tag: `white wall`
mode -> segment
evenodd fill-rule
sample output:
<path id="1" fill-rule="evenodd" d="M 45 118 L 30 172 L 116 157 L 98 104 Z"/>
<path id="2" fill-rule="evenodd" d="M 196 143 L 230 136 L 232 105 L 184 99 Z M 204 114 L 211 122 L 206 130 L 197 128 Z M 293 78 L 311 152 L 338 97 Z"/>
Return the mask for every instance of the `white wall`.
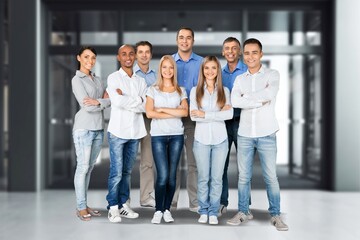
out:
<path id="1" fill-rule="evenodd" d="M 335 106 L 336 110 L 335 141 L 335 148 L 336 152 L 335 159 L 335 190 L 340 191 L 360 191 L 360 33 L 358 24 L 360 21 L 360 0 L 336 0 L 336 12 L 335 16 L 336 22 L 335 26 L 336 36 L 336 59 L 335 64 L 336 68 L 335 89 Z"/>

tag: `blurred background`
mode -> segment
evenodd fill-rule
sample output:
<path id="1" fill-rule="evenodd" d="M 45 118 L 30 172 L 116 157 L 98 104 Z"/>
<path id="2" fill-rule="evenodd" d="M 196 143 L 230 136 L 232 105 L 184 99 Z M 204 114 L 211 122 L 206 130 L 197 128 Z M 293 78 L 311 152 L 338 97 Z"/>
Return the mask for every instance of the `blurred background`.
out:
<path id="1" fill-rule="evenodd" d="M 156 0 L 150 1 L 132 0 L 126 1 L 101 0 L 1 0 L 0 25 L 0 137 L 0 191 L 39 191 L 45 189 L 73 189 L 73 179 L 76 162 L 72 136 L 73 118 L 79 107 L 72 93 L 71 80 L 77 67 L 76 54 L 81 45 L 91 45 L 96 48 L 98 55 L 94 71 L 106 83 L 107 76 L 119 68 L 116 56 L 118 47 L 125 43 L 133 44 L 141 40 L 150 41 L 154 47 L 151 65 L 155 70 L 162 55 L 176 53 L 176 31 L 183 26 L 191 27 L 195 32 L 194 52 L 203 56 L 216 55 L 224 66 L 226 62 L 221 53 L 223 40 L 230 36 L 238 38 L 241 43 L 248 38 L 258 38 L 263 44 L 263 64 L 278 70 L 281 77 L 276 112 L 281 129 L 278 133 L 278 172 L 282 188 L 293 189 L 313 189 L 337 191 L 360 191 L 360 147 L 359 143 L 360 127 L 359 61 L 358 57 L 360 36 L 355 23 L 358 16 L 347 13 L 355 8 L 360 9 L 358 0 L 225 0 L 221 1 L 201 0 Z M 108 144 L 106 139 L 92 176 L 90 188 L 106 189 L 109 164 Z M 229 177 L 230 187 L 237 188 L 237 171 L 234 148 L 232 149 Z M 260 167 L 254 167 L 253 188 L 264 188 Z M 139 187 L 138 160 L 132 175 L 132 187 Z M 181 164 L 182 174 L 186 174 L 186 163 Z M 108 109 L 106 115 L 107 121 L 110 113 Z"/>

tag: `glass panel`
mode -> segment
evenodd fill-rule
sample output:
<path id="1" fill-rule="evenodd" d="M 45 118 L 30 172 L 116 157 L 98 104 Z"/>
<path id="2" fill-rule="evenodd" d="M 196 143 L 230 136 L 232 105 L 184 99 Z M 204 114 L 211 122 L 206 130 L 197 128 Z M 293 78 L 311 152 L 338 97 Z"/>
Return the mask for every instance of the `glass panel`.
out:
<path id="1" fill-rule="evenodd" d="M 76 164 L 75 150 L 73 144 L 72 133 L 73 119 L 79 107 L 77 102 L 72 92 L 71 81 L 75 73 L 77 66 L 77 62 L 74 56 L 62 56 L 59 55 L 50 57 L 50 79 L 48 91 L 49 100 L 48 111 L 49 126 L 48 127 L 49 131 L 48 140 L 49 148 L 48 157 L 49 161 L 48 168 L 48 185 L 54 187 L 71 187 L 73 183 L 73 176 Z M 116 56 L 98 55 L 96 64 L 93 70 L 95 74 L 100 76 L 105 84 L 109 74 L 117 69 L 117 63 Z M 102 160 L 109 159 L 109 154 L 107 141 L 105 141 L 102 150 L 98 159 L 97 164 L 101 164 Z M 109 119 L 110 113 L 110 109 L 105 110 L 105 118 Z M 94 185 L 99 185 L 99 181 L 103 184 L 102 177 L 94 181 Z"/>
<path id="2" fill-rule="evenodd" d="M 321 139 L 322 133 L 322 119 L 321 108 L 322 104 L 321 100 L 322 96 L 321 87 L 321 56 L 311 55 L 306 58 L 307 64 L 308 65 L 307 72 L 308 89 L 307 94 L 308 102 L 306 131 L 307 135 L 306 142 L 307 140 L 306 157 L 307 161 L 306 168 L 306 173 L 308 177 L 318 180 L 320 180 L 322 152 L 321 153 L 322 145 Z"/>
<path id="3" fill-rule="evenodd" d="M 135 43 L 145 39 L 150 42 L 154 45 L 176 46 L 176 32 L 153 32 L 149 33 L 145 32 L 124 32 L 124 43 Z M 223 41 L 228 37 L 231 36 L 241 39 L 241 32 L 195 32 L 195 46 L 222 46 Z M 218 50 L 221 51 L 221 49 Z"/>
<path id="4" fill-rule="evenodd" d="M 132 31 L 151 32 L 164 31 L 175 32 L 182 26 L 190 26 L 195 31 L 207 31 L 211 32 L 232 31 L 242 31 L 242 15 L 240 11 L 128 11 L 124 13 L 124 18 L 126 22 L 124 26 L 125 31 Z M 195 38 L 196 40 L 196 33 Z"/>
<path id="5" fill-rule="evenodd" d="M 291 129 L 292 139 L 290 139 L 291 144 L 290 148 L 292 149 L 291 155 L 292 161 L 292 172 L 302 175 L 303 173 L 304 147 L 305 147 L 304 142 L 305 116 L 304 106 L 305 96 L 305 78 L 304 71 L 305 65 L 304 60 L 304 56 L 300 55 L 296 55 L 291 57 L 291 63 L 290 76 L 291 86 L 290 90 L 291 98 Z"/>
<path id="6" fill-rule="evenodd" d="M 319 46 L 321 43 L 321 13 L 318 11 L 311 12 L 295 11 L 258 11 L 249 13 L 249 27 L 248 38 L 257 38 L 262 41 L 263 45 L 287 46 L 291 45 L 302 46 L 310 45 L 315 46 Z"/>
<path id="7" fill-rule="evenodd" d="M 79 12 L 52 12 L 51 41 L 51 45 L 77 45 L 79 41 L 80 44 L 103 45 L 117 45 L 118 33 L 118 12 L 110 11 L 83 11 Z M 79 40 L 78 37 L 77 32 L 81 35 Z"/>

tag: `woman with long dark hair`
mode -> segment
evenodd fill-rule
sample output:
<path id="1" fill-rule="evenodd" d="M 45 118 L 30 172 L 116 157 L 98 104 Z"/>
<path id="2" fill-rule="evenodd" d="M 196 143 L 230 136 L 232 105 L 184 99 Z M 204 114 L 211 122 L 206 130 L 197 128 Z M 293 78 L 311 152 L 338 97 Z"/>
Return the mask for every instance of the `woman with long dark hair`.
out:
<path id="1" fill-rule="evenodd" d="M 72 89 L 80 108 L 75 116 L 73 130 L 73 137 L 76 153 L 77 164 L 75 173 L 74 182 L 77 206 L 76 214 L 78 218 L 84 221 L 89 221 L 92 216 L 100 216 L 100 212 L 92 209 L 87 204 L 87 193 L 91 174 L 98 156 L 102 147 L 104 132 L 104 119 L 103 110 L 111 105 L 104 86 L 99 77 L 95 76 L 91 71 L 95 64 L 97 54 L 94 48 L 87 46 L 82 46 L 76 56 L 78 63 L 78 69 L 75 75 L 72 79 Z"/>

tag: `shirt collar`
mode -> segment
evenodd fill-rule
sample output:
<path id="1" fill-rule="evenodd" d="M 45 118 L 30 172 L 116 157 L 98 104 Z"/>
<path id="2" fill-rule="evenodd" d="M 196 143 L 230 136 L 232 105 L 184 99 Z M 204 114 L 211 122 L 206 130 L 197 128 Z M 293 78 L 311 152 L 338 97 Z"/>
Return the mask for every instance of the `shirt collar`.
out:
<path id="1" fill-rule="evenodd" d="M 244 70 L 244 73 L 247 68 L 247 66 L 240 60 L 239 60 L 236 66 L 236 67 L 233 72 L 230 72 L 229 66 L 227 63 L 224 67 L 224 71 L 228 73 L 232 73 L 236 71 L 237 70 Z"/>
<path id="2" fill-rule="evenodd" d="M 180 61 L 178 60 L 185 61 L 183 60 L 182 60 L 178 52 L 177 52 L 174 57 L 175 62 Z M 193 60 L 197 60 L 195 58 L 194 52 L 192 52 L 189 59 L 187 61 Z"/>
<path id="3" fill-rule="evenodd" d="M 257 74 L 264 73 L 266 68 L 262 63 L 261 66 L 258 72 L 257 72 L 253 74 L 250 73 L 248 69 L 246 72 L 246 74 L 247 76 Z"/>
<path id="4" fill-rule="evenodd" d="M 139 64 L 135 64 L 134 68 L 133 69 L 134 73 L 138 73 L 136 72 L 140 71 L 142 72 L 141 68 L 137 65 Z M 148 71 L 144 74 L 150 74 L 148 73 L 154 72 L 155 74 L 155 71 L 149 67 Z"/>
<path id="5" fill-rule="evenodd" d="M 76 76 L 81 77 L 79 78 L 83 78 L 88 77 L 88 75 L 84 73 L 79 70 L 76 71 Z M 95 77 L 95 73 L 91 72 L 90 71 L 90 75 L 93 77 Z"/>
<path id="6" fill-rule="evenodd" d="M 129 77 L 127 73 L 121 68 L 119 70 L 119 74 L 124 77 Z M 134 70 L 133 73 L 131 77 L 131 78 L 135 75 L 136 75 Z"/>

